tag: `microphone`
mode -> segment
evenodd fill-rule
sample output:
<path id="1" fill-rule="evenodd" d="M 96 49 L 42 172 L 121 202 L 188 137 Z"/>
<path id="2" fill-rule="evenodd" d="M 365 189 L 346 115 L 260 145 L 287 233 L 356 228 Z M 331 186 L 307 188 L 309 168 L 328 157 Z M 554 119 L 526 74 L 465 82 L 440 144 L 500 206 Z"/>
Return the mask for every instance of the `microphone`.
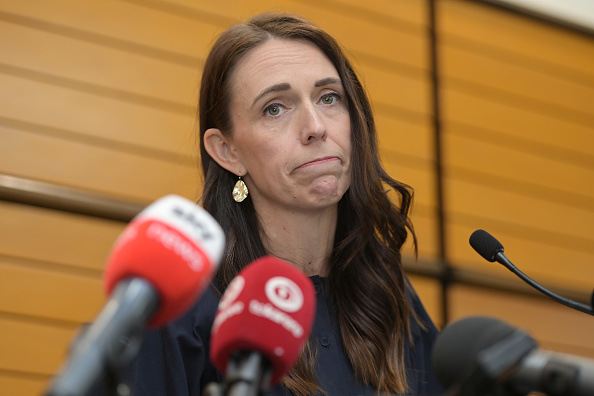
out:
<path id="1" fill-rule="evenodd" d="M 274 385 L 293 367 L 311 330 L 316 304 L 313 283 L 301 271 L 285 261 L 272 256 L 266 256 L 256 260 L 245 268 L 231 281 L 222 298 L 213 324 L 210 355 L 213 365 L 220 371 L 226 373 L 223 387 L 226 395 L 240 396 L 257 395 Z"/>
<path id="2" fill-rule="evenodd" d="M 485 230 L 479 229 L 472 233 L 469 240 L 470 244 L 474 249 L 479 254 L 488 261 L 492 262 L 496 261 L 503 265 L 528 284 L 542 293 L 560 303 L 569 307 L 594 316 L 594 311 L 592 307 L 561 296 L 547 289 L 533 280 L 516 267 L 505 255 L 503 245 L 495 238 Z M 592 298 L 594 305 L 594 294 Z"/>
<path id="3" fill-rule="evenodd" d="M 446 327 L 436 339 L 432 353 L 432 362 L 437 378 L 449 390 L 448 394 L 458 396 L 470 396 L 488 394 L 497 394 L 524 395 L 534 392 L 550 395 L 583 396 L 594 394 L 594 361 L 569 355 L 552 353 L 538 349 L 536 341 L 524 332 L 494 318 L 476 316 L 462 319 Z"/>
<path id="4" fill-rule="evenodd" d="M 221 227 L 206 211 L 187 199 L 174 195 L 169 195 L 158 200 L 139 213 L 127 226 L 115 242 L 108 259 L 103 281 L 105 292 L 111 296 L 96 319 L 74 344 L 67 363 L 50 386 L 46 396 L 71 396 L 87 394 L 103 375 L 113 375 L 131 361 L 140 346 L 140 337 L 146 326 L 157 327 L 177 318 L 191 306 L 208 285 L 222 256 L 225 238 Z"/>

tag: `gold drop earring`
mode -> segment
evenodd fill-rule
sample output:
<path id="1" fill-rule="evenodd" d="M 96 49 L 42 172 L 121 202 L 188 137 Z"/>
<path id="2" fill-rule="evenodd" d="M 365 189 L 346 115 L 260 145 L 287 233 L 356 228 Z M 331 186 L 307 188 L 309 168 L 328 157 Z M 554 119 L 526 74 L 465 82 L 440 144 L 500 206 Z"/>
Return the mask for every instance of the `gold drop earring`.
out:
<path id="1" fill-rule="evenodd" d="M 245 183 L 241 178 L 241 174 L 238 175 L 239 178 L 234 187 L 233 190 L 232 195 L 233 193 L 233 198 L 237 203 L 244 201 L 247 197 L 249 193 L 247 186 Z"/>

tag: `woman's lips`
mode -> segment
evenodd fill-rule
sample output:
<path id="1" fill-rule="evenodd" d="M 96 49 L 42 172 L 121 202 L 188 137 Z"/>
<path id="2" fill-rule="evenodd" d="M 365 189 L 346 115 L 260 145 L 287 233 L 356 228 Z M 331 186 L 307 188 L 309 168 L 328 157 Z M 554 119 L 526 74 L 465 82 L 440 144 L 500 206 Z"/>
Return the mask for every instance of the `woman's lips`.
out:
<path id="1" fill-rule="evenodd" d="M 297 169 L 299 169 L 315 165 L 317 165 L 325 163 L 332 161 L 338 160 L 338 158 L 334 156 L 328 156 L 330 157 L 325 157 L 316 159 L 312 161 L 306 163 L 298 167 Z"/>

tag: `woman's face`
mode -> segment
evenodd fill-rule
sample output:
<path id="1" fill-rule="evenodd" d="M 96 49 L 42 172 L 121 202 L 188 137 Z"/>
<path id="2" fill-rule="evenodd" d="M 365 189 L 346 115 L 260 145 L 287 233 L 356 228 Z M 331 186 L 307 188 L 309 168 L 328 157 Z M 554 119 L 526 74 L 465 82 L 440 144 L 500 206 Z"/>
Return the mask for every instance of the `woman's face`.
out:
<path id="1" fill-rule="evenodd" d="M 304 41 L 272 39 L 250 51 L 237 66 L 231 78 L 232 99 L 230 105 L 233 128 L 230 147 L 247 173 L 243 177 L 247 184 L 256 209 L 272 205 L 280 208 L 311 209 L 335 205 L 350 186 L 351 130 L 350 119 L 343 87 L 338 72 L 329 60 L 316 46 Z"/>

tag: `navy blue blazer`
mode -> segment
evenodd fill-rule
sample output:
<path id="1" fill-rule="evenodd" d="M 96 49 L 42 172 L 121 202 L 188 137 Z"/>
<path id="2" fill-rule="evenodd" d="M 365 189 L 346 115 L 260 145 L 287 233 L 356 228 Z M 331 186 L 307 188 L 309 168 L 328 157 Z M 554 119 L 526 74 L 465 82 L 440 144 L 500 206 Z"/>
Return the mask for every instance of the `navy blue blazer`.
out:
<path id="1" fill-rule="evenodd" d="M 206 385 L 212 382 L 222 382 L 223 374 L 217 371 L 209 361 L 210 334 L 219 301 L 215 292 L 210 287 L 196 304 L 183 317 L 160 329 L 148 331 L 132 369 L 131 385 L 134 396 L 170 395 L 181 396 L 199 396 Z M 344 396 L 377 395 L 376 390 L 355 380 L 351 365 L 344 351 L 335 313 L 329 305 L 325 295 L 323 278 L 315 276 L 310 278 L 314 284 L 317 295 L 317 306 L 312 333 L 318 345 L 317 366 L 318 380 L 328 396 Z M 413 289 L 407 291 L 407 296 L 412 308 L 425 325 L 425 331 L 412 319 L 411 324 L 414 340 L 412 348 L 406 336 L 406 351 L 405 360 L 407 376 L 411 395 L 437 395 L 442 393 L 442 388 L 435 377 L 430 364 L 431 347 L 438 332 Z M 280 383 L 265 394 L 268 396 L 291 395 Z"/>

